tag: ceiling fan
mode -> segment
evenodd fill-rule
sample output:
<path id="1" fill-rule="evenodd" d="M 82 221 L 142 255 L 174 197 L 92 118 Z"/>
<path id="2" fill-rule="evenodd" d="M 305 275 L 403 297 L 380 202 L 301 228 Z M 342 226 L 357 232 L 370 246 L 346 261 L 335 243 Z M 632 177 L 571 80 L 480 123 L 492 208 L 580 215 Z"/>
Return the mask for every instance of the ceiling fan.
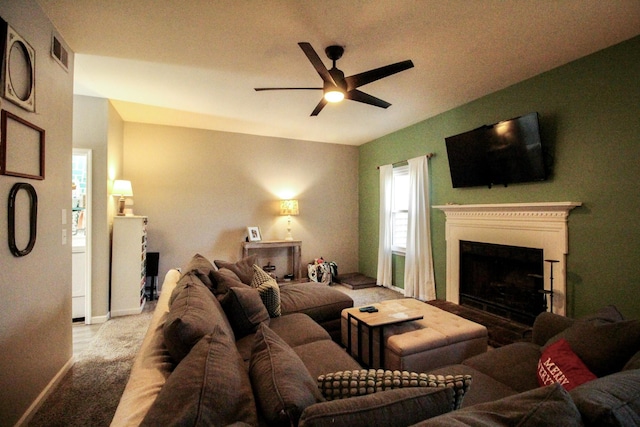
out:
<path id="1" fill-rule="evenodd" d="M 387 109 L 391 104 L 383 100 L 356 89 L 359 87 L 413 67 L 415 66 L 410 59 L 346 77 L 342 71 L 336 68 L 336 61 L 342 57 L 344 50 L 343 46 L 333 45 L 326 48 L 325 52 L 329 59 L 333 61 L 333 67 L 328 70 L 309 42 L 300 42 L 299 45 L 323 81 L 323 87 L 289 87 L 267 88 L 255 88 L 256 91 L 279 90 L 323 90 L 324 95 L 311 114 L 316 117 L 328 102 L 339 102 L 345 98 Z"/>

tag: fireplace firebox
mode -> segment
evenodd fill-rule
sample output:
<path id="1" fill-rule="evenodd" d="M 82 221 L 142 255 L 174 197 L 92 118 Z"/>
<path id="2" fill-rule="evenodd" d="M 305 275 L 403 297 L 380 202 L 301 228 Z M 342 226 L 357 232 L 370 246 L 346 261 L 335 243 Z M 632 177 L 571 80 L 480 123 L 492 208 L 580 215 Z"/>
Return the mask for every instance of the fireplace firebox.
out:
<path id="1" fill-rule="evenodd" d="M 539 249 L 460 240 L 460 291 L 459 298 L 460 304 L 476 308 L 523 324 L 532 325 L 537 315 L 545 310 L 543 250 Z"/>

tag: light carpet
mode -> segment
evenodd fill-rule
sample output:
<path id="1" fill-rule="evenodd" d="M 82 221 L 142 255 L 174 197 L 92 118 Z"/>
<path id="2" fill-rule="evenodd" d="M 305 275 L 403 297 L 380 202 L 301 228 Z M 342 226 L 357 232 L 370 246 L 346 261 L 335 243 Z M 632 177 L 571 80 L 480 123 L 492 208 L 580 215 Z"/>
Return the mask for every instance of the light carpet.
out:
<path id="1" fill-rule="evenodd" d="M 84 426 L 109 426 L 129 376 L 133 360 L 139 349 L 151 318 L 153 307 L 147 307 L 142 314 L 115 318 L 102 325 L 88 347 L 79 354 L 73 366 L 60 383 L 57 389 L 49 396 L 29 423 L 29 426 L 63 426 L 67 427 Z"/>
<path id="2" fill-rule="evenodd" d="M 87 348 L 79 354 L 74 365 L 62 380 L 58 387 L 46 400 L 30 422 L 28 426 L 67 427 L 100 427 L 109 426 L 127 382 L 135 356 L 139 349 L 149 324 L 155 303 L 148 303 L 143 314 L 115 318 L 103 324 Z M 354 306 L 368 305 L 384 300 L 402 298 L 402 294 L 387 288 L 377 287 L 354 290 L 339 284 L 335 284 L 331 286 L 349 295 L 354 301 Z"/>

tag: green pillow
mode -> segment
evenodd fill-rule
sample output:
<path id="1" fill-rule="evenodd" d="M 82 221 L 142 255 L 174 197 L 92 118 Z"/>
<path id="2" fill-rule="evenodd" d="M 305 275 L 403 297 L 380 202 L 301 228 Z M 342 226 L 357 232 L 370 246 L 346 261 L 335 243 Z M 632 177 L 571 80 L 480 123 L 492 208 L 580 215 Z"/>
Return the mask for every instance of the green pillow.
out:
<path id="1" fill-rule="evenodd" d="M 269 425 L 296 426 L 303 410 L 314 403 L 325 401 L 317 386 L 304 364 L 297 354 L 273 331 L 262 322 L 255 335 L 249 369 L 251 381 L 258 405 Z"/>
<path id="2" fill-rule="evenodd" d="M 438 375 L 401 371 L 365 369 L 356 371 L 345 370 L 318 376 L 318 387 L 327 400 L 340 399 L 364 395 L 397 388 L 420 387 L 453 388 L 454 392 L 454 399 L 451 403 L 454 409 L 458 409 L 471 383 L 471 375 Z"/>

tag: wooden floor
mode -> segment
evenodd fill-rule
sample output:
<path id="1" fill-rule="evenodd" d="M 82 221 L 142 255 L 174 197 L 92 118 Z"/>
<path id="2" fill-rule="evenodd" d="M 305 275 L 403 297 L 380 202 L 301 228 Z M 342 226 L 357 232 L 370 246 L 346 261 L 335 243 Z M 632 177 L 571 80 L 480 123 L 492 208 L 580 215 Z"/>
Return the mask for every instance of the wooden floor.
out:
<path id="1" fill-rule="evenodd" d="M 83 320 L 78 322 L 73 322 L 72 330 L 73 344 L 73 353 L 74 359 L 77 358 L 78 354 L 84 350 L 89 345 L 96 334 L 102 325 L 103 324 L 98 324 L 86 325 Z"/>
<path id="2" fill-rule="evenodd" d="M 489 337 L 489 346 L 496 348 L 515 342 L 526 341 L 531 341 L 531 327 L 473 308 L 441 300 L 428 301 L 428 303 L 439 308 L 480 324 L 487 327 Z"/>

